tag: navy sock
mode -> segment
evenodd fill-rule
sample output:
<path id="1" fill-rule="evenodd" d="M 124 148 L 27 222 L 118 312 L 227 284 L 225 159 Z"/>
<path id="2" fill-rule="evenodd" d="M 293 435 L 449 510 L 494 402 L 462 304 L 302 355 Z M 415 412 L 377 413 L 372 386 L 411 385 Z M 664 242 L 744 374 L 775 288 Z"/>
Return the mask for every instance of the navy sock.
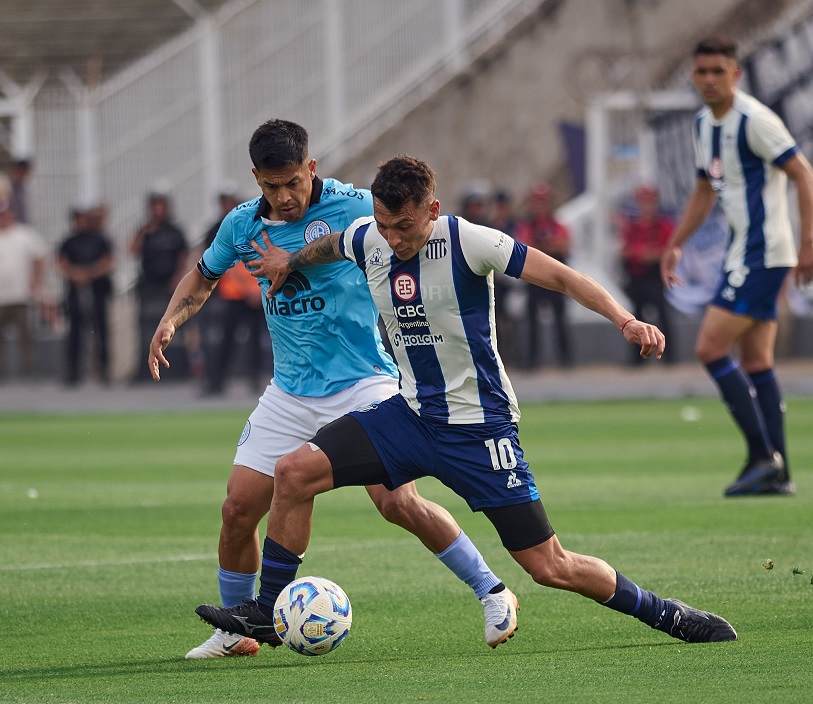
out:
<path id="1" fill-rule="evenodd" d="M 769 458 L 772 454 L 773 450 L 760 406 L 756 398 L 756 392 L 748 378 L 742 371 L 737 361 L 728 356 L 706 364 L 707 370 L 717 385 L 724 401 L 738 426 L 745 437 L 748 446 L 749 460 Z"/>
<path id="2" fill-rule="evenodd" d="M 266 536 L 263 549 L 262 566 L 260 577 L 260 588 L 257 600 L 260 610 L 267 616 L 271 617 L 273 613 L 273 608 L 277 598 L 285 586 L 295 579 L 298 567 L 302 563 L 302 559 Z"/>
<path id="3" fill-rule="evenodd" d="M 757 394 L 757 400 L 762 412 L 772 446 L 784 457 L 786 470 L 788 465 L 785 440 L 784 419 L 785 407 L 774 369 L 768 369 L 758 372 L 750 373 L 749 375 Z"/>
<path id="4" fill-rule="evenodd" d="M 653 628 L 667 632 L 674 622 L 672 618 L 677 608 L 671 603 L 667 602 L 651 592 L 641 588 L 616 571 L 617 586 L 615 592 L 611 598 L 602 604 L 609 608 L 634 617 Z"/>

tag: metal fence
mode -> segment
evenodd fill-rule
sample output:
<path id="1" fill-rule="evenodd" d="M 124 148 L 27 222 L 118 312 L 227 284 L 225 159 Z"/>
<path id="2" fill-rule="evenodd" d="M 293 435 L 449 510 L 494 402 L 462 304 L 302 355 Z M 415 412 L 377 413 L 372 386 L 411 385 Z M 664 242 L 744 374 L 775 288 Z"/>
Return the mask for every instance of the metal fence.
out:
<path id="1" fill-rule="evenodd" d="M 36 166 L 30 189 L 34 226 L 55 246 L 68 229 L 68 209 L 77 202 L 105 203 L 109 211 L 108 228 L 117 248 L 116 290 L 129 291 L 137 275 L 137 264 L 127 253 L 127 244 L 145 214 L 145 195 L 153 189 L 169 193 L 176 218 L 194 244 L 215 214 L 215 195 L 224 182 L 234 183 L 247 198 L 258 192 L 250 172 L 247 143 L 254 129 L 267 118 L 280 117 L 303 123 L 311 134 L 313 154 L 326 157 L 321 164 L 338 169 L 347 148 L 358 143 L 359 135 L 369 140 L 425 97 L 430 79 L 452 75 L 546 0 L 235 0 L 197 22 L 194 27 L 103 85 L 87 86 L 75 75 L 63 73 L 61 84 L 42 90 L 31 103 L 33 154 Z M 53 270 L 48 285 L 55 295 L 61 283 Z"/>

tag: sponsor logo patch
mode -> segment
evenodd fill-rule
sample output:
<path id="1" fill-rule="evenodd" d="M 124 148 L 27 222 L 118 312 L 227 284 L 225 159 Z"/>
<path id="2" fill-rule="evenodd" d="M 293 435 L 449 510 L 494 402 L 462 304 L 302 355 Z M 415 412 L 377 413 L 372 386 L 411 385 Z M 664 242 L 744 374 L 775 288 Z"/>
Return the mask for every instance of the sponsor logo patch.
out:
<path id="1" fill-rule="evenodd" d="M 417 293 L 417 284 L 414 278 L 408 274 L 399 274 L 393 281 L 393 292 L 401 301 L 408 301 L 415 297 Z"/>

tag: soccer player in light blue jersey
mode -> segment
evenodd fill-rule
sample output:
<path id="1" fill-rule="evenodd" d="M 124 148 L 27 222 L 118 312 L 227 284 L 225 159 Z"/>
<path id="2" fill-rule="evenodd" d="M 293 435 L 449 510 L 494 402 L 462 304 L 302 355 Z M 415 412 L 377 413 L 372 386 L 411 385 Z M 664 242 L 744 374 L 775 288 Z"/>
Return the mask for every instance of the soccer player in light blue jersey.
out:
<path id="1" fill-rule="evenodd" d="M 668 288 L 684 283 L 676 273 L 682 247 L 707 217 L 718 199 L 729 223 L 731 236 L 724 260 L 724 274 L 718 289 L 707 308 L 696 341 L 695 354 L 708 371 L 746 441 L 749 454 L 741 473 L 725 491 L 725 496 L 793 494 L 784 428 L 784 404 L 776 376 L 774 354 L 777 331 L 777 299 L 789 271 L 794 270 L 794 282 L 802 287 L 813 279 L 813 171 L 780 118 L 760 102 L 736 88 L 740 73 L 734 44 L 726 39 L 712 38 L 701 41 L 694 50 L 693 83 L 706 106 L 697 114 L 693 136 L 697 181 L 661 262 L 661 275 Z M 787 210 L 787 177 L 796 184 L 800 221 L 799 245 L 797 250 Z M 736 344 L 740 359 L 732 355 Z"/>
<path id="2" fill-rule="evenodd" d="M 494 271 L 566 294 L 614 323 L 628 342 L 639 345 L 643 356 L 663 356 L 665 337 L 656 327 L 635 319 L 599 283 L 499 231 L 440 214 L 433 170 L 424 162 L 404 155 L 383 163 L 373 183 L 374 216 L 357 220 L 344 233 L 333 233 L 292 254 L 275 248 L 265 239 L 266 253 L 256 266 L 274 282 L 289 272 L 347 259 L 361 270 L 389 333 L 401 376 L 401 393 L 370 408 L 351 413 L 324 427 L 305 445 L 277 462 L 276 489 L 271 509 L 259 599 L 229 609 L 203 605 L 196 612 L 217 627 L 259 638 L 273 637 L 273 604 L 284 586 L 294 578 L 309 541 L 313 496 L 342 486 L 377 483 L 395 488 L 427 474 L 439 479 L 492 522 L 509 554 L 541 585 L 576 592 L 686 642 L 729 641 L 738 637 L 726 619 L 644 590 L 601 560 L 564 549 L 552 528 L 518 439 L 519 407 L 497 350 L 493 290 Z"/>
<path id="3" fill-rule="evenodd" d="M 397 369 L 383 347 L 377 325 L 378 315 L 360 271 L 352 262 L 336 262 L 330 266 L 309 268 L 276 283 L 277 294 L 265 297 L 265 316 L 273 344 L 275 374 L 240 436 L 222 512 L 218 575 L 222 604 L 228 607 L 254 597 L 261 552 L 256 529 L 271 505 L 276 461 L 305 443 L 321 427 L 348 412 L 385 400 L 398 392 Z M 262 196 L 238 206 L 226 216 L 215 238 L 195 268 L 179 283 L 151 342 L 149 364 L 153 379 L 160 380 L 160 366 L 170 366 L 164 354 L 178 327 L 199 311 L 226 270 L 258 258 L 255 248 L 263 236 L 288 252 L 349 226 L 355 219 L 372 214 L 371 193 L 331 179 L 318 179 L 315 160 L 309 157 L 307 132 L 295 123 L 274 119 L 256 129 L 248 149 Z M 379 484 L 366 489 L 383 517 L 415 534 L 441 561 L 472 589 L 484 608 L 486 642 L 493 647 L 511 637 L 516 627 L 517 598 L 489 569 L 479 552 L 445 509 L 420 497 L 412 482 L 392 491 Z M 260 646 L 254 639 L 219 631 L 185 656 L 192 659 L 255 654 Z M 270 281 L 259 276 L 260 287 L 267 293 Z M 263 549 L 263 565 L 274 558 Z M 263 640 L 277 646 L 280 639 Z"/>

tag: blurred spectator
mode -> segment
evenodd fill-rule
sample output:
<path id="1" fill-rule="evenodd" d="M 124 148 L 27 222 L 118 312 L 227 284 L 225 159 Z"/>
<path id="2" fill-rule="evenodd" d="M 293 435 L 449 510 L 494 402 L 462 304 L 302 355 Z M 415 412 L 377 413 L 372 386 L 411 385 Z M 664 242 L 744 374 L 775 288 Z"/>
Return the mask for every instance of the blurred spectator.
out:
<path id="1" fill-rule="evenodd" d="M 242 331 L 245 335 L 247 358 L 247 377 L 252 389 L 259 389 L 261 385 L 263 350 L 262 345 L 263 336 L 266 330 L 265 318 L 262 312 L 262 294 L 257 281 L 242 264 L 238 264 L 221 277 L 217 290 L 224 304 L 219 322 L 219 338 L 212 358 L 207 360 L 207 373 L 208 383 L 205 390 L 205 395 L 218 395 L 223 393 L 227 373 L 232 359 L 235 355 L 239 335 Z"/>
<path id="2" fill-rule="evenodd" d="M 515 215 L 512 197 L 508 191 L 499 188 L 494 194 L 492 198 L 492 208 L 490 222 L 490 226 L 503 232 L 513 237 L 515 233 L 517 223 Z"/>
<path id="3" fill-rule="evenodd" d="M 60 245 L 58 257 L 58 266 L 67 283 L 65 303 L 65 309 L 68 319 L 68 333 L 66 353 L 66 384 L 75 385 L 81 380 L 84 355 L 82 353 L 84 331 L 88 330 L 93 334 L 98 378 L 103 383 L 109 382 L 108 305 L 112 290 L 111 274 L 114 266 L 112 243 L 105 231 L 106 209 L 102 206 L 92 207 L 78 206 L 71 210 L 71 229 Z"/>
<path id="4" fill-rule="evenodd" d="M 241 262 L 222 275 L 213 295 L 219 301 L 210 309 L 211 314 L 206 317 L 207 336 L 214 339 L 212 353 L 206 357 L 207 384 L 204 390 L 204 395 L 219 395 L 223 393 L 230 362 L 235 355 L 238 337 L 245 337 L 246 343 L 248 380 L 253 388 L 259 389 L 261 384 L 263 351 L 262 342 L 267 329 L 262 309 L 262 295 L 257 279 L 252 276 Z M 214 240 L 223 218 L 235 207 L 242 202 L 239 196 L 229 190 L 218 194 L 220 214 L 205 235 L 204 248 L 208 247 Z"/>
<path id="5" fill-rule="evenodd" d="M 14 163 L 10 172 L 11 192 L 11 205 L 16 214 L 18 223 L 30 224 L 30 219 L 28 189 L 31 174 L 33 167 L 33 163 L 28 159 L 18 159 Z"/>
<path id="6" fill-rule="evenodd" d="M 476 182 L 471 184 L 462 197 L 461 201 L 460 216 L 472 223 L 482 225 L 490 225 L 489 210 L 490 202 L 489 193 L 485 183 Z"/>
<path id="7" fill-rule="evenodd" d="M 509 298 L 515 289 L 525 284 L 518 280 L 495 271 L 494 276 L 494 286 L 496 327 L 498 340 L 498 348 L 505 363 L 514 365 L 518 362 L 514 342 L 516 338 L 516 321 L 510 310 L 509 303 Z M 509 192 L 499 188 L 491 197 L 492 205 L 491 216 L 489 224 L 492 228 L 502 231 L 512 237 L 516 234 L 516 220 L 512 198 Z"/>
<path id="8" fill-rule="evenodd" d="M 165 194 L 154 192 L 147 196 L 147 220 L 139 229 L 132 240 L 130 250 L 133 255 L 139 258 L 140 272 L 137 287 L 139 310 L 139 337 L 138 362 L 133 378 L 134 382 L 151 380 L 147 364 L 150 342 L 176 286 L 186 269 L 188 249 L 186 237 L 182 229 L 173 221 L 169 197 Z M 185 364 L 174 370 L 168 378 L 183 376 Z"/>
<path id="9" fill-rule="evenodd" d="M 0 280 L 2 284 L 0 288 L 0 378 L 7 372 L 5 354 L 6 348 L 5 331 L 15 328 L 19 349 L 19 359 L 22 376 L 31 378 L 33 370 L 33 336 L 29 316 L 29 307 L 32 302 L 38 305 L 42 302 L 42 286 L 48 249 L 46 243 L 34 229 L 23 223 L 18 223 L 10 200 L 0 200 Z"/>
<path id="10" fill-rule="evenodd" d="M 552 191 L 548 184 L 543 183 L 532 187 L 527 200 L 527 216 L 517 223 L 516 240 L 534 247 L 556 260 L 567 263 L 570 252 L 570 237 L 568 229 L 554 217 L 552 203 Z M 569 323 L 567 318 L 566 299 L 562 293 L 531 285 L 526 283 L 528 335 L 526 365 L 530 368 L 535 368 L 540 362 L 540 348 L 538 330 L 538 316 L 540 308 L 549 309 L 552 313 L 557 336 L 556 347 L 560 366 L 568 367 L 572 364 Z"/>
<path id="11" fill-rule="evenodd" d="M 674 228 L 674 221 L 661 210 L 658 190 L 654 186 L 642 185 L 636 188 L 633 194 L 633 206 L 629 213 L 619 215 L 619 234 L 624 275 L 624 289 L 632 304 L 632 311 L 636 318 L 655 322 L 667 338 L 671 339 L 670 311 L 665 295 L 665 288 L 660 275 L 660 258 L 666 248 Z M 636 352 L 630 359 L 637 364 L 645 360 Z M 671 356 L 667 349 L 663 360 L 668 362 Z"/>

